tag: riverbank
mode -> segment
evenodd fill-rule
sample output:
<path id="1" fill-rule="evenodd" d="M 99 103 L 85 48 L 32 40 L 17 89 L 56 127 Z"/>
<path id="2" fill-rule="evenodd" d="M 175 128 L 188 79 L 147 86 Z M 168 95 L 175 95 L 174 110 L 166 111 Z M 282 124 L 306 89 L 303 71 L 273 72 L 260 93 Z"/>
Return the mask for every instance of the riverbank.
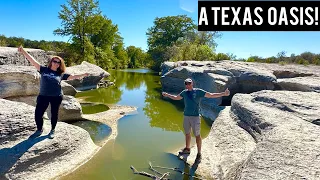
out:
<path id="1" fill-rule="evenodd" d="M 112 105 L 114 106 L 110 106 L 110 109 L 106 111 L 98 113 L 92 114 L 84 114 L 82 117 L 89 120 L 103 123 L 107 125 L 111 128 L 111 132 L 110 136 L 107 137 L 109 138 L 104 139 L 100 146 L 106 145 L 105 144 L 109 141 L 115 139 L 118 133 L 118 129 L 117 124 L 119 119 L 120 119 L 125 115 L 129 113 L 134 113 L 137 109 L 136 107 L 128 106 Z"/>
<path id="2" fill-rule="evenodd" d="M 212 92 L 220 92 L 227 88 L 231 90 L 231 96 L 226 98 L 220 98 L 216 100 L 202 100 L 201 109 L 205 116 L 214 120 L 209 134 L 202 144 L 202 161 L 197 167 L 196 173 L 208 179 L 307 179 L 320 179 L 320 160 L 317 152 L 320 147 L 320 105 L 320 95 L 319 66 L 283 65 L 225 61 L 217 62 L 205 62 L 185 61 L 183 62 L 168 62 L 163 65 L 162 84 L 163 89 L 176 93 L 182 88 L 184 79 L 190 77 L 195 81 L 196 87 Z M 225 107 L 217 116 L 209 113 L 225 100 L 229 100 L 230 106 Z M 192 165 L 197 153 L 197 147 L 193 146 L 187 161 Z"/>
<path id="3" fill-rule="evenodd" d="M 80 80 L 62 82 L 62 88 L 64 95 L 59 111 L 59 116 L 54 139 L 49 139 L 48 134 L 51 128 L 50 119 L 50 106 L 44 116 L 44 130 L 41 136 L 34 138 L 29 138 L 36 130 L 34 119 L 34 115 L 37 96 L 39 92 L 40 76 L 34 67 L 30 65 L 20 53 L 14 48 L 0 47 L 0 54 L 2 61 L 5 65 L 0 65 L 0 152 L 0 179 L 52 179 L 71 172 L 91 159 L 99 151 L 101 147 L 94 144 L 88 132 L 81 128 L 65 122 L 84 119 L 80 104 L 74 96 L 79 90 L 83 90 L 97 88 L 99 81 L 110 74 L 99 67 L 89 63 L 85 62 L 77 66 L 67 67 L 67 73 L 80 74 L 86 72 L 90 72 L 90 76 Z M 119 106 L 106 113 L 102 113 L 98 115 L 105 120 L 104 122 L 113 127 L 113 139 L 116 135 L 116 128 L 117 120 L 124 116 L 135 108 Z M 31 49 L 25 49 L 29 52 L 45 67 L 50 56 L 42 50 Z"/>

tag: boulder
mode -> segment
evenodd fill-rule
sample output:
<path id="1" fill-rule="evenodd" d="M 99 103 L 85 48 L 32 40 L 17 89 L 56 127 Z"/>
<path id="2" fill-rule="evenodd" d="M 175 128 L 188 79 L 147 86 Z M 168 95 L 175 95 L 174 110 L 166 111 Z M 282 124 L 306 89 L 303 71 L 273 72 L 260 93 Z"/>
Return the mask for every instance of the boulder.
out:
<path id="1" fill-rule="evenodd" d="M 299 91 L 312 92 L 312 91 L 316 92 L 320 92 L 320 77 L 308 76 L 310 77 L 300 77 L 290 78 L 278 79 L 278 84 L 281 90 L 295 91 Z"/>
<path id="2" fill-rule="evenodd" d="M 80 103 L 72 96 L 64 96 L 64 97 L 59 109 L 59 113 L 58 117 L 59 121 L 64 121 L 81 120 L 82 118 L 82 109 Z M 48 113 L 49 119 L 51 116 L 50 109 L 48 109 Z"/>
<path id="3" fill-rule="evenodd" d="M 301 77 L 310 76 L 314 75 L 319 77 L 320 75 L 319 66 L 313 65 L 308 65 L 308 66 L 296 64 L 289 64 L 283 65 L 275 63 L 263 63 L 249 62 L 237 61 L 224 60 L 220 61 L 188 61 L 168 62 L 164 62 L 161 66 L 161 71 L 162 69 L 161 75 L 165 74 L 169 71 L 177 67 L 182 66 L 191 66 L 204 67 L 202 66 L 213 67 L 220 66 L 228 68 L 234 66 L 248 68 L 254 68 L 272 72 L 277 78 L 286 78 Z"/>
<path id="4" fill-rule="evenodd" d="M 15 66 L 1 65 L 0 68 L 0 98 L 4 98 L 18 96 L 24 96 L 37 95 L 39 92 L 40 75 L 34 67 L 30 66 Z"/>
<path id="5" fill-rule="evenodd" d="M 227 88 L 229 88 L 231 95 L 227 97 L 216 98 L 212 99 L 203 97 L 200 103 L 201 110 L 201 114 L 206 117 L 212 117 L 212 113 L 218 110 L 223 101 L 230 101 L 233 95 L 240 92 L 250 93 L 261 90 L 268 89 L 273 90 L 275 87 L 276 79 L 275 75 L 270 72 L 263 69 L 259 69 L 252 67 L 248 67 L 227 62 L 219 62 L 205 61 L 201 62 L 193 61 L 185 61 L 181 62 L 178 62 L 175 68 L 169 71 L 161 77 L 160 81 L 161 81 L 163 91 L 166 91 L 175 94 L 179 94 L 184 88 L 185 90 L 184 80 L 189 77 L 194 80 L 194 87 L 202 89 L 209 92 L 223 92 Z M 172 67 L 172 63 L 167 66 Z"/>
<path id="6" fill-rule="evenodd" d="M 71 85 L 64 81 L 61 81 L 61 85 L 63 92 L 64 95 L 75 96 L 78 91 Z"/>
<path id="7" fill-rule="evenodd" d="M 58 120 L 61 121 L 68 121 L 79 120 L 83 119 L 82 116 L 82 109 L 80 104 L 77 100 L 77 99 L 72 96 L 69 96 L 65 95 L 59 108 Z M 12 101 L 23 102 L 27 104 L 35 107 L 36 105 L 37 96 L 21 96 L 19 97 L 15 97 L 5 98 Z M 49 120 L 51 117 L 51 107 L 50 104 L 45 114 L 45 118 L 46 116 Z"/>
<path id="8" fill-rule="evenodd" d="M 201 162 L 198 166 L 196 173 L 202 176 L 206 179 L 215 179 L 226 180 L 233 179 L 237 169 L 241 166 L 246 159 L 249 158 L 250 153 L 256 148 L 256 144 L 253 138 L 242 128 L 238 124 L 236 120 L 232 119 L 232 112 L 230 112 L 230 107 L 227 107 L 219 113 L 219 115 L 212 125 L 209 135 L 202 141 L 202 155 L 203 157 Z M 193 159 L 194 160 L 197 153 L 197 150 L 194 146 L 191 150 L 191 154 L 188 158 L 189 163 L 193 163 Z"/>
<path id="9" fill-rule="evenodd" d="M 219 105 L 225 104 L 229 104 L 233 96 L 237 93 L 250 93 L 263 90 L 281 90 L 304 91 L 312 91 L 319 92 L 319 82 L 320 72 L 317 66 L 287 65 L 260 63 L 252 63 L 224 60 L 226 61 L 192 61 L 164 62 L 162 65 L 162 75 L 160 79 L 162 86 L 162 90 L 174 94 L 179 94 L 184 88 L 185 90 L 184 79 L 191 77 L 194 81 L 194 87 L 203 89 L 209 92 L 222 92 L 228 87 L 230 91 L 230 96 L 215 99 L 203 98 L 200 104 L 201 114 L 206 117 L 213 117 L 214 113 L 219 111 Z"/>
<path id="10" fill-rule="evenodd" d="M 63 174 L 70 172 L 89 159 L 96 153 L 99 148 L 92 141 L 88 132 L 79 127 L 60 122 L 57 123 L 55 139 L 48 139 L 47 135 L 51 128 L 50 122 L 46 120 L 44 122 L 44 132 L 40 137 L 34 138 L 29 138 L 32 133 L 36 130 L 34 119 L 34 107 L 23 103 L 0 99 L 0 175 L 0 179 L 49 179 L 53 179 Z"/>
<path id="11" fill-rule="evenodd" d="M 235 94 L 232 100 L 231 106 L 223 110 L 212 126 L 209 136 L 203 142 L 203 162 L 199 164 L 197 171 L 199 174 L 212 179 L 244 179 L 248 180 L 259 179 L 320 179 L 320 160 L 318 151 L 320 147 L 320 105 L 315 102 L 320 102 L 320 93 L 312 92 L 288 91 L 274 91 L 265 90 L 249 94 Z M 191 164 L 194 159 L 197 151 L 195 146 L 191 150 L 191 154 L 188 159 Z"/>
<path id="12" fill-rule="evenodd" d="M 90 76 L 86 77 L 82 79 L 78 79 L 70 80 L 66 81 L 66 82 L 74 87 L 78 90 L 84 90 L 93 89 L 97 88 L 98 84 L 100 81 L 100 80 L 109 76 L 110 76 L 110 74 L 98 66 L 89 63 L 85 61 L 83 61 L 80 65 L 72 66 L 71 67 L 67 67 L 66 72 L 67 73 L 75 75 L 79 74 L 90 73 Z"/>
<path id="13" fill-rule="evenodd" d="M 40 86 L 40 75 L 36 69 L 32 66 L 15 66 L 1 65 L 0 68 L 0 98 L 16 97 L 23 96 L 37 95 L 39 94 Z M 70 95 L 74 96 L 77 92 L 74 87 L 73 87 L 69 84 L 63 81 L 61 83 L 63 91 L 65 95 Z"/>
<path id="14" fill-rule="evenodd" d="M 18 48 L 8 47 L 0 47 L 0 65 L 8 65 L 27 66 L 33 66 L 29 62 L 22 54 L 18 52 Z M 23 48 L 35 58 L 40 64 L 45 66 L 48 64 L 50 56 L 43 50 L 39 49 L 37 49 Z"/>

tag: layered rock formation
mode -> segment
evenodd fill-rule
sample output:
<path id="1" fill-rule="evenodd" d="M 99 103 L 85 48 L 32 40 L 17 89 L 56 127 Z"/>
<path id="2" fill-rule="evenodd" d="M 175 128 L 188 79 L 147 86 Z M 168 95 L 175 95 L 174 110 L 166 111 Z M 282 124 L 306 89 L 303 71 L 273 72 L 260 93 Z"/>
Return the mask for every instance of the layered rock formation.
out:
<path id="1" fill-rule="evenodd" d="M 86 90 L 96 88 L 100 80 L 107 77 L 111 75 L 101 68 L 97 66 L 84 61 L 79 65 L 67 67 L 66 72 L 72 74 L 76 75 L 77 74 L 90 73 L 89 77 L 84 78 L 81 80 L 76 79 L 67 81 L 71 85 L 78 90 Z M 12 69 L 15 69 L 17 65 L 21 67 L 26 66 L 32 66 L 28 61 L 22 54 L 18 52 L 17 48 L 5 47 L 0 47 L 0 65 L 16 66 Z M 51 54 L 40 49 L 33 49 L 25 48 L 25 50 L 33 56 L 41 65 L 46 66 L 48 64 Z M 28 72 L 31 68 L 26 68 Z M 23 77 L 20 78 L 23 79 Z"/>
<path id="2" fill-rule="evenodd" d="M 95 65 L 85 62 L 78 66 L 71 67 L 67 67 L 67 73 L 76 75 L 90 72 L 90 76 L 81 80 L 61 81 L 64 97 L 59 110 L 59 116 L 54 139 L 49 139 L 48 134 L 51 128 L 50 119 L 50 104 L 44 117 L 44 132 L 40 137 L 34 138 L 29 138 L 36 129 L 34 118 L 36 99 L 39 92 L 40 79 L 40 75 L 35 68 L 28 63 L 21 54 L 17 53 L 17 48 L 6 48 L 1 47 L 0 50 L 0 179 L 53 179 L 70 172 L 90 159 L 100 148 L 94 144 L 88 132 L 79 127 L 68 124 L 60 121 L 81 120 L 88 119 L 99 116 L 100 119 L 109 119 L 108 123 L 113 129 L 111 138 L 115 138 L 116 134 L 117 120 L 126 114 L 121 112 L 129 112 L 136 109 L 133 107 L 124 107 L 117 109 L 119 111 L 104 112 L 104 114 L 86 116 L 83 118 L 82 110 L 79 102 L 73 97 L 79 90 L 83 90 L 97 88 L 98 82 L 103 78 L 109 76 L 109 73 Z M 49 57 L 43 50 L 26 49 L 29 53 L 37 59 L 42 65 L 46 65 Z M 104 143 L 109 140 L 105 138 Z M 77 87 L 77 91 L 74 87 Z"/>
<path id="3" fill-rule="evenodd" d="M 102 79 L 110 76 L 110 74 L 101 68 L 97 66 L 84 61 L 79 65 L 74 66 L 68 67 L 67 66 L 66 73 L 77 75 L 75 74 L 79 74 L 90 73 L 90 76 L 86 77 L 82 79 L 78 79 L 70 80 L 66 81 L 66 82 L 74 87 L 78 90 L 84 90 L 93 89 L 97 88 L 99 83 Z"/>
<path id="4" fill-rule="evenodd" d="M 320 179 L 320 160 L 318 150 L 320 146 L 320 106 L 319 79 L 320 75 L 319 66 L 285 65 L 225 61 L 217 62 L 206 62 L 185 61 L 175 63 L 169 62 L 163 63 L 161 80 L 164 91 L 179 93 L 184 87 L 183 80 L 190 76 L 195 82 L 195 86 L 211 92 L 220 92 L 227 88 L 231 90 L 231 106 L 224 107 L 218 116 L 211 110 L 216 110 L 221 101 L 215 101 L 210 99 L 202 100 L 201 105 L 202 115 L 214 120 L 208 137 L 203 140 L 202 153 L 203 158 L 201 164 L 195 164 L 198 173 L 208 179 L 253 179 Z M 196 145 L 194 146 L 188 159 L 189 164 L 194 162 L 197 151 Z"/>
<path id="5" fill-rule="evenodd" d="M 0 98 L 4 98 L 13 101 L 24 102 L 35 107 L 36 103 L 37 95 L 39 94 L 40 82 L 40 75 L 37 71 L 33 66 L 14 66 L 2 65 L 0 68 Z M 60 107 L 59 112 L 59 120 L 64 121 L 70 120 L 81 119 L 82 112 L 80 104 L 73 96 L 78 92 L 69 84 L 62 82 L 62 86 L 65 96 Z M 49 118 L 50 116 L 50 106 L 47 110 Z"/>
<path id="6" fill-rule="evenodd" d="M 318 66 L 288 65 L 253 63 L 230 61 L 181 61 L 179 62 L 165 62 L 162 66 L 162 75 L 161 80 L 163 91 L 167 91 L 176 94 L 182 91 L 185 87 L 183 81 L 190 76 L 194 81 L 194 86 L 210 92 L 221 92 L 228 88 L 232 94 L 228 97 L 213 99 L 204 98 L 201 102 L 201 110 L 203 116 L 214 119 L 213 116 L 212 110 L 217 111 L 222 102 L 229 102 L 235 93 L 250 93 L 262 90 L 294 90 L 315 91 L 319 91 L 319 82 L 320 72 Z"/>
<path id="7" fill-rule="evenodd" d="M 269 91 L 265 90 L 249 94 L 237 94 L 233 97 L 231 107 L 226 107 L 220 114 L 213 124 L 209 135 L 203 142 L 203 161 L 199 164 L 198 173 L 210 179 L 299 179 L 320 179 L 320 159 L 319 155 L 320 141 L 320 105 L 316 102 L 320 102 L 320 93 L 312 92 L 286 91 Z M 197 151 L 194 147 L 189 158 L 190 164 L 194 160 Z"/>
<path id="8" fill-rule="evenodd" d="M 90 159 L 93 154 L 100 149 L 92 141 L 88 132 L 79 127 L 67 124 L 59 121 L 56 128 L 56 136 L 54 139 L 50 139 L 45 135 L 49 133 L 51 128 L 50 121 L 44 120 L 44 132 L 42 136 L 34 139 L 29 137 L 36 129 L 34 119 L 34 107 L 24 103 L 16 102 L 0 99 L 0 160 L 0 179 L 51 179 L 57 176 L 57 175 L 66 173 L 77 167 L 82 163 Z"/>
<path id="9" fill-rule="evenodd" d="M 31 65 L 28 61 L 22 54 L 18 52 L 17 48 L 7 47 L 0 47 L 0 65 L 10 65 L 27 66 L 31 66 Z M 42 65 L 47 65 L 49 61 L 50 55 L 43 50 L 39 49 L 37 49 L 23 48 L 31 55 Z"/>

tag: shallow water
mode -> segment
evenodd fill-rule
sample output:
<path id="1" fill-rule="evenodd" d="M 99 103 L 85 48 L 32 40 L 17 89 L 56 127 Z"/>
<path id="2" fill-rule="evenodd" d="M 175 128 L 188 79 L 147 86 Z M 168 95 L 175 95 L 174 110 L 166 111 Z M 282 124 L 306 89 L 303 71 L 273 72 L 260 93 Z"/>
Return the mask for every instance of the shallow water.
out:
<path id="1" fill-rule="evenodd" d="M 178 151 L 185 143 L 182 124 L 183 116 L 183 102 L 164 99 L 161 95 L 161 89 L 160 78 L 158 74 L 146 69 L 131 70 L 113 70 L 109 71 L 111 75 L 111 80 L 115 79 L 115 86 L 78 93 L 76 97 L 85 99 L 86 101 L 108 105 L 113 104 L 136 106 L 138 108 L 136 114 L 127 115 L 118 121 L 118 135 L 116 139 L 108 142 L 92 159 L 75 171 L 60 179 L 64 180 L 89 179 L 117 179 L 121 180 L 130 179 L 150 179 L 139 175 L 135 175 L 130 168 L 131 164 L 139 171 L 143 171 L 154 174 L 149 168 L 149 161 L 155 166 L 176 167 L 189 173 L 190 167 L 170 153 Z M 201 123 L 201 135 L 204 139 L 208 134 L 210 129 L 211 123 L 206 121 L 202 118 Z M 190 179 L 187 177 L 170 170 L 156 169 L 162 172 L 170 172 L 169 179 Z M 195 140 L 192 136 L 192 144 L 195 144 Z M 95 129 L 87 128 L 88 132 Z"/>

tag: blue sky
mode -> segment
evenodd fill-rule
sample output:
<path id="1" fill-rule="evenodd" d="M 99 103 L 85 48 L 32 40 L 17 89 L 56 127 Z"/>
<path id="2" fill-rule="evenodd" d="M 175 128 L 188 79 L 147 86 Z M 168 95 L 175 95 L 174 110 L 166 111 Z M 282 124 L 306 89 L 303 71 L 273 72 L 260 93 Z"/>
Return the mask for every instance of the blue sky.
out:
<path id="1" fill-rule="evenodd" d="M 104 14 L 113 21 L 113 23 L 118 25 L 121 35 L 124 39 L 125 46 L 133 45 L 141 48 L 147 50 L 147 37 L 146 35 L 147 29 L 153 26 L 153 22 L 156 17 L 168 16 L 185 14 L 193 19 L 196 24 L 198 19 L 197 4 L 197 0 L 100 0 L 100 8 Z M 58 13 L 61 9 L 60 5 L 67 2 L 64 0 L 1 0 L 0 5 L 1 9 L 0 14 L 0 33 L 8 37 L 13 36 L 34 40 L 50 40 L 67 41 L 68 38 L 53 35 L 53 31 L 60 26 L 61 21 L 58 17 Z M 292 53 L 299 54 L 303 52 L 308 51 L 315 53 L 320 53 L 320 32 L 222 32 L 222 37 L 217 40 L 218 46 L 215 52 L 232 53 L 240 58 L 246 58 L 252 55 L 257 55 L 262 57 L 266 57 L 275 55 L 281 51 L 286 51 L 288 56 Z"/>

